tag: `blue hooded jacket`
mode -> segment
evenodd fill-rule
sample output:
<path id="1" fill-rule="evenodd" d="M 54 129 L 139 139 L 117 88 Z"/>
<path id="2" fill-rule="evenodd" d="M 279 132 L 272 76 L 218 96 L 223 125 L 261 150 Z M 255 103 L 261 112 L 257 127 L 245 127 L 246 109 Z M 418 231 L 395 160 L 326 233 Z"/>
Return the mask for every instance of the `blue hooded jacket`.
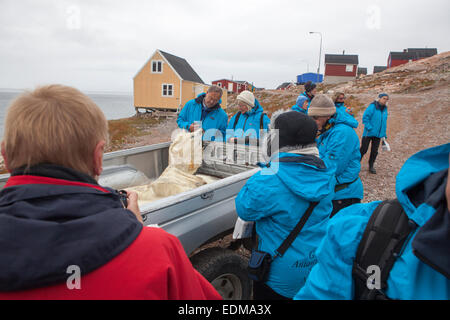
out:
<path id="1" fill-rule="evenodd" d="M 252 109 L 245 113 L 240 115 L 233 132 L 234 123 L 238 114 L 237 112 L 228 123 L 226 141 L 233 137 L 240 138 L 247 136 L 252 139 L 260 139 L 260 125 L 261 117 L 264 111 L 262 107 L 259 103 L 257 99 L 255 99 L 255 105 Z M 263 117 L 263 130 L 267 132 L 270 122 L 269 116 L 265 115 Z"/>
<path id="2" fill-rule="evenodd" d="M 249 179 L 236 198 L 235 203 L 238 216 L 245 221 L 255 221 L 257 234 L 259 238 L 258 245 L 259 250 L 269 253 L 274 257 L 276 250 L 287 237 L 312 202 L 319 202 L 301 232 L 283 256 L 274 259 L 266 284 L 279 294 L 288 298 L 292 298 L 304 284 L 312 267 L 317 262 L 314 253 L 324 234 L 329 215 L 332 210 L 331 198 L 332 198 L 335 180 L 333 174 L 318 157 L 299 155 L 292 153 L 275 153 L 268 168 L 264 168 Z M 299 162 L 278 162 L 283 158 L 294 159 Z"/>
<path id="3" fill-rule="evenodd" d="M 449 163 L 450 143 L 418 152 L 407 160 L 397 176 L 396 185 L 396 195 L 408 217 L 419 226 L 405 244 L 403 252 L 397 259 L 388 277 L 386 295 L 392 299 L 403 299 L 407 300 L 450 299 L 450 255 L 448 244 L 450 233 L 450 216 L 445 199 L 445 188 Z M 357 204 L 344 209 L 329 221 L 326 235 L 316 252 L 318 262 L 312 270 L 305 286 L 300 290 L 294 299 L 353 299 L 354 287 L 352 276 L 352 268 L 358 246 L 370 217 L 380 201 L 364 204 Z"/>
<path id="4" fill-rule="evenodd" d="M 292 110 L 306 114 L 307 114 L 308 109 L 311 102 L 311 100 L 307 95 L 303 93 L 304 94 L 299 95 L 294 106 L 292 106 Z M 302 108 L 306 100 L 307 102 L 308 100 L 308 106 L 306 110 Z"/>
<path id="5" fill-rule="evenodd" d="M 381 138 L 386 137 L 387 120 L 388 114 L 387 106 L 382 106 L 376 101 L 368 106 L 363 115 L 363 119 L 364 129 L 363 136 L 368 137 L 374 137 Z"/>
<path id="6" fill-rule="evenodd" d="M 336 177 L 336 185 L 351 183 L 349 186 L 335 193 L 333 200 L 350 199 L 352 198 L 363 199 L 363 185 L 359 175 L 361 167 L 360 160 L 360 145 L 358 136 L 354 129 L 358 124 L 356 120 L 345 111 L 343 113 L 337 112 L 329 121 L 332 127 L 320 135 L 317 142 L 321 159 L 324 160 L 328 168 L 334 168 Z"/>
<path id="7" fill-rule="evenodd" d="M 228 119 L 228 117 L 224 110 L 221 108 L 219 104 L 211 108 L 207 108 L 203 107 L 203 101 L 206 95 L 204 92 L 195 99 L 188 101 L 178 116 L 177 123 L 180 128 L 189 130 L 190 125 L 196 121 L 201 121 L 203 130 L 205 130 L 205 134 L 203 136 L 203 140 L 213 141 L 217 140 L 222 141 L 225 137 Z M 219 133 L 216 131 L 209 131 L 209 129 L 215 129 L 220 131 L 221 136 L 219 137 Z"/>
<path id="8" fill-rule="evenodd" d="M 307 114 L 308 111 L 312 100 L 312 98 L 305 93 L 307 92 L 302 92 L 297 98 L 296 103 L 293 107 L 292 105 L 292 110 L 306 114 Z M 309 101 L 308 102 L 307 110 L 304 110 L 302 107 L 305 99 Z"/>
<path id="9" fill-rule="evenodd" d="M 356 120 L 354 116 L 347 112 L 347 107 L 341 102 L 337 102 L 336 104 L 335 102 L 336 112 L 338 113 L 345 117 L 349 117 L 348 119 L 348 123 L 351 123 L 351 125 L 353 128 L 357 128 L 359 124 L 357 120 Z"/>

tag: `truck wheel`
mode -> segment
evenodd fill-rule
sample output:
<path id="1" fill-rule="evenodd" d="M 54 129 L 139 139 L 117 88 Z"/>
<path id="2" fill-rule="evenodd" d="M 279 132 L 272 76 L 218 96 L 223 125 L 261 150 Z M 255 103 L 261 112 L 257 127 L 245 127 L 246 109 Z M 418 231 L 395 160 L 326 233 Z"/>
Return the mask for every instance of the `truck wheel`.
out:
<path id="1" fill-rule="evenodd" d="M 193 265 L 214 287 L 223 298 L 225 300 L 249 300 L 251 297 L 251 282 L 247 275 L 247 267 L 248 263 L 246 259 L 240 255 L 230 250 L 219 248 L 209 248 L 200 252 L 191 258 L 191 261 Z"/>

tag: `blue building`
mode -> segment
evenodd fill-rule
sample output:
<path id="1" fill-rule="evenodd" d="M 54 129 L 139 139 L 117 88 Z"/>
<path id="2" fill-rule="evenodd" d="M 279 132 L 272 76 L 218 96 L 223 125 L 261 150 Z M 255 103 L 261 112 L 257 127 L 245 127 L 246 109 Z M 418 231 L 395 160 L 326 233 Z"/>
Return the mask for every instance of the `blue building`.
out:
<path id="1" fill-rule="evenodd" d="M 319 78 L 317 73 L 303 73 L 305 74 L 298 75 L 297 78 L 297 83 L 299 84 L 303 84 L 307 82 L 308 81 L 310 81 L 314 83 L 319 83 L 323 82 L 323 75 L 321 74 L 319 74 Z"/>

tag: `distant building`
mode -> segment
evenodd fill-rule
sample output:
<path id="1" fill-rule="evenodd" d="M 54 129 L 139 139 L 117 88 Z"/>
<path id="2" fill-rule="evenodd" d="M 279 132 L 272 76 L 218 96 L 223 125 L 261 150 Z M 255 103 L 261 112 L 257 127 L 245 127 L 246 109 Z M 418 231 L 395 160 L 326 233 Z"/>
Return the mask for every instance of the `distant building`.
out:
<path id="1" fill-rule="evenodd" d="M 325 54 L 325 74 L 324 83 L 337 83 L 350 81 L 356 79 L 359 60 L 358 55 L 334 54 Z"/>
<path id="2" fill-rule="evenodd" d="M 200 77 L 185 59 L 157 49 L 150 58 L 133 78 L 134 94 L 134 106 L 137 111 L 140 109 L 147 109 L 177 111 L 181 109 L 187 101 L 193 99 L 199 94 L 207 91 L 210 86 L 205 84 Z M 225 91 L 222 97 L 222 107 L 226 109 L 227 101 L 227 93 Z"/>
<path id="3" fill-rule="evenodd" d="M 404 52 L 390 52 L 388 58 L 387 64 L 387 68 L 398 66 L 410 62 L 415 61 L 433 56 L 437 54 L 437 48 L 409 48 L 402 51 Z"/>
<path id="4" fill-rule="evenodd" d="M 374 66 L 373 71 L 374 74 L 377 73 L 381 72 L 387 69 L 387 67 L 385 66 Z"/>
<path id="5" fill-rule="evenodd" d="M 297 78 L 297 84 L 303 84 L 307 82 L 308 81 L 310 81 L 314 83 L 319 83 L 323 82 L 323 75 L 321 74 L 318 75 L 317 73 L 303 73 L 305 74 L 298 75 Z"/>
<path id="6" fill-rule="evenodd" d="M 283 91 L 296 86 L 293 82 L 285 82 L 283 83 L 275 89 L 278 90 L 283 90 Z"/>
<path id="7" fill-rule="evenodd" d="M 366 75 L 367 75 L 367 68 L 362 67 L 358 67 L 357 72 L 357 76 L 360 77 Z"/>
<path id="8" fill-rule="evenodd" d="M 225 79 L 221 79 L 219 80 L 212 81 L 212 84 L 220 87 L 228 91 L 228 93 L 238 93 L 238 94 L 245 90 L 251 90 L 249 89 L 251 85 L 246 81 L 241 81 Z"/>

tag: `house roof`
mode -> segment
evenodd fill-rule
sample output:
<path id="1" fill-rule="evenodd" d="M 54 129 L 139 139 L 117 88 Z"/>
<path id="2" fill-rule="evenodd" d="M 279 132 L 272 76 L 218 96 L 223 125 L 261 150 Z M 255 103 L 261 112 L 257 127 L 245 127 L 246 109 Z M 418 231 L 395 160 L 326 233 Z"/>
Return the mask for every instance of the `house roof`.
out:
<path id="1" fill-rule="evenodd" d="M 416 57 L 417 56 L 413 53 L 409 52 L 390 52 L 391 61 L 392 60 L 406 60 L 415 59 Z"/>
<path id="2" fill-rule="evenodd" d="M 280 89 L 286 88 L 290 85 L 292 85 L 292 83 L 290 82 L 284 82 L 286 83 L 282 83 L 279 87 L 278 85 L 277 90 Z"/>
<path id="3" fill-rule="evenodd" d="M 435 48 L 409 48 L 402 52 L 390 52 L 390 55 L 391 59 L 400 60 L 409 60 L 425 58 L 430 57 L 437 54 L 437 49 Z"/>
<path id="4" fill-rule="evenodd" d="M 332 54 L 325 54 L 325 63 L 344 64 L 352 64 L 356 65 L 359 64 L 359 60 L 358 55 L 352 55 Z"/>
<path id="5" fill-rule="evenodd" d="M 160 50 L 159 51 L 174 69 L 183 80 L 204 84 L 203 80 L 198 75 L 185 59 L 168 53 Z"/>
<path id="6" fill-rule="evenodd" d="M 367 68 L 363 67 L 359 67 L 357 71 L 358 74 L 367 74 Z"/>
<path id="7" fill-rule="evenodd" d="M 373 73 L 376 73 L 381 72 L 387 69 L 387 67 L 385 66 L 374 66 Z"/>
<path id="8" fill-rule="evenodd" d="M 437 54 L 437 49 L 435 48 L 409 48 L 408 47 L 407 52 L 412 53 L 418 58 L 425 58 L 430 57 Z"/>

